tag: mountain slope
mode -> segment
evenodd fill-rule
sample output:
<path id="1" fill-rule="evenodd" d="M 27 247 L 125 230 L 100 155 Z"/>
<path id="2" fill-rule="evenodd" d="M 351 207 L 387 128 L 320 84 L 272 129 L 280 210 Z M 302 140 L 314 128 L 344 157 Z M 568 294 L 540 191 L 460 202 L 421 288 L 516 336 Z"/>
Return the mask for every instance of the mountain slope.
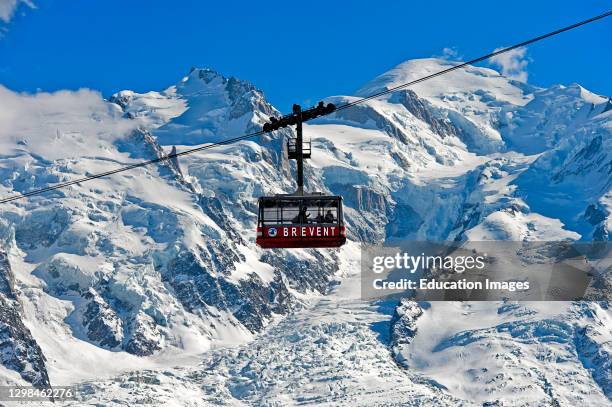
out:
<path id="1" fill-rule="evenodd" d="M 293 130 L 285 129 L 271 135 L 181 157 L 171 161 L 14 202 L 0 211 L 0 233 L 23 308 L 17 311 L 47 360 L 43 364 L 53 385 L 115 376 L 128 369 L 162 369 L 171 364 L 193 365 L 209 349 L 253 341 L 259 352 L 244 354 L 233 350 L 205 356 L 213 375 L 218 363 L 244 365 L 244 371 L 220 369 L 232 398 L 247 404 L 283 399 L 300 380 L 311 375 L 330 382 L 328 391 L 316 384 L 304 400 L 336 400 L 330 392 L 353 398 L 371 384 L 373 391 L 394 388 L 350 371 L 341 352 L 322 352 L 323 367 L 305 362 L 296 377 L 286 376 L 287 386 L 264 379 L 270 373 L 247 363 L 271 364 L 275 351 L 290 352 L 296 331 L 266 327 L 314 303 L 337 277 L 339 263 L 356 270 L 352 250 L 261 251 L 254 244 L 257 195 L 293 192 L 294 164 L 288 162 L 284 145 Z M 610 102 L 575 85 L 544 89 L 507 79 L 491 69 L 468 67 L 439 78 L 306 124 L 303 131 L 313 142 L 313 159 L 306 164 L 307 189 L 343 195 L 350 239 L 361 244 L 404 239 L 457 240 L 610 240 Z M 160 156 L 165 153 L 252 132 L 276 111 L 253 85 L 206 69 L 195 69 L 167 90 L 142 94 L 122 90 L 107 101 L 90 91 L 21 95 L 0 87 L 0 99 L 12 108 L 0 112 L 0 192 L 2 196 Z M 474 354 L 474 366 L 491 355 L 493 345 L 524 352 L 531 370 L 515 365 L 508 374 L 531 386 L 533 400 L 575 402 L 561 391 L 564 375 L 580 375 L 577 392 L 591 392 L 593 404 L 609 398 L 609 377 L 596 375 L 589 366 L 605 366 L 610 340 L 609 310 L 602 305 L 586 304 L 581 312 L 552 313 L 547 310 L 503 313 L 504 304 L 486 305 L 487 326 L 475 322 L 460 306 L 435 304 L 422 310 L 418 320 L 397 317 L 385 328 L 399 334 L 375 339 L 368 330 L 392 316 L 368 314 L 369 327 L 356 316 L 345 324 L 320 326 L 299 322 L 305 331 L 333 330 L 324 339 L 354 348 L 357 359 L 360 336 L 381 359 L 375 365 L 379 374 L 403 375 L 392 358 L 401 365 L 414 340 L 399 333 L 417 332 L 415 338 L 441 347 L 420 352 L 420 372 L 406 372 L 405 393 L 427 395 L 430 404 L 462 400 L 467 406 L 483 388 L 499 399 L 508 395 L 483 383 L 488 376 L 469 389 L 466 383 L 476 377 L 465 371 L 455 383 L 447 381 L 433 370 L 456 351 Z M 367 84 L 354 95 L 328 98 L 338 104 L 447 67 L 449 61 L 428 59 L 407 62 Z M 557 366 L 552 379 L 541 373 L 552 366 L 540 361 L 541 338 L 515 329 L 555 327 L 562 345 L 558 355 L 569 363 Z M 368 304 L 340 303 L 328 310 L 321 299 L 326 319 L 354 311 L 358 316 Z M 436 333 L 435 315 L 465 321 L 459 326 Z M 20 380 L 12 364 L 5 362 L 0 377 L 9 384 Z M 184 385 L 192 389 L 209 377 L 195 372 Z M 315 345 L 306 336 L 300 344 L 304 351 L 295 363 L 302 361 Z M 506 364 L 483 367 L 503 374 Z M 316 376 L 317 367 L 340 373 Z M 361 384 L 344 385 L 344 373 Z M 595 332 L 587 327 L 595 322 L 600 328 Z M 394 348 L 384 359 L 384 347 Z M 358 337 L 350 333 L 356 323 Z M 93 390 L 108 391 L 107 384 Z M 180 382 L 169 380 L 167 389 Z M 106 396 L 91 393 L 92 400 Z"/>
<path id="2" fill-rule="evenodd" d="M 254 222 L 253 204 L 246 200 L 241 204 L 250 209 L 242 212 L 233 202 L 236 197 L 212 185 L 200 186 L 193 176 L 184 177 L 176 162 L 147 168 L 21 201 L 3 208 L 2 232 L 9 237 L 5 246 L 24 292 L 26 322 L 45 349 L 48 359 L 56 362 L 49 369 L 53 383 L 97 374 L 86 367 L 93 362 L 114 371 L 133 365 L 137 359 L 125 354 L 154 357 L 142 363 L 163 363 L 184 354 L 196 354 L 205 350 L 214 342 L 229 343 L 248 340 L 274 318 L 299 306 L 301 296 L 324 291 L 334 268 L 333 253 L 297 252 L 287 257 L 273 252 L 262 258 L 246 240 L 241 230 Z M 2 161 L 3 191 L 22 192 L 54 182 L 105 170 L 140 160 L 158 158 L 164 149 L 142 123 L 128 117 L 117 104 L 105 102 L 92 92 L 20 95 L 4 90 L 5 96 L 23 105 L 26 122 L 11 120 L 2 138 L 6 146 Z M 280 179 L 276 166 L 280 164 L 280 155 L 268 153 L 254 142 L 227 147 L 226 153 L 235 153 L 235 160 L 254 160 L 253 169 Z M 266 143 L 279 146 L 280 140 L 269 138 Z M 43 145 L 47 137 L 52 137 L 51 145 Z M 218 176 L 217 182 L 232 183 Z"/>

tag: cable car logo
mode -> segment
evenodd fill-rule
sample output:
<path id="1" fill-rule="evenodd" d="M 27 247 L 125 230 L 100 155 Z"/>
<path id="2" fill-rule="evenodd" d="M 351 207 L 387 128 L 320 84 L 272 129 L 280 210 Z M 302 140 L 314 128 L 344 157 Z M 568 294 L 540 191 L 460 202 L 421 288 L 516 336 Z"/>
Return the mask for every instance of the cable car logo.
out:
<path id="1" fill-rule="evenodd" d="M 268 236 L 271 237 L 276 237 L 277 233 L 277 229 L 273 227 L 270 227 L 268 230 Z"/>

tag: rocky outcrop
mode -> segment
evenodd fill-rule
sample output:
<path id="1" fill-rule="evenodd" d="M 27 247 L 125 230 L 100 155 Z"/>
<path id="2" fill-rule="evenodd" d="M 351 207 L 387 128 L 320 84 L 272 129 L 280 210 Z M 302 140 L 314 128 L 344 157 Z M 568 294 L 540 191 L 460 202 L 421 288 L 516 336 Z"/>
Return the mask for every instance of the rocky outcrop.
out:
<path id="1" fill-rule="evenodd" d="M 417 333 L 417 319 L 423 315 L 423 308 L 417 302 L 404 298 L 400 302 L 396 308 L 391 321 L 391 331 L 390 340 L 393 354 L 396 362 L 407 368 L 407 362 L 402 352 L 405 347 L 410 344 Z"/>
<path id="2" fill-rule="evenodd" d="M 608 241 L 612 239 L 612 237 L 607 227 L 607 219 L 609 215 L 607 211 L 603 206 L 599 205 L 591 204 L 586 208 L 584 215 L 585 220 L 594 227 L 594 229 L 592 237 L 594 241 Z"/>
<path id="3" fill-rule="evenodd" d="M 99 294 L 92 288 L 82 297 L 89 301 L 83 314 L 82 319 L 82 325 L 86 328 L 88 339 L 93 342 L 104 348 L 113 349 L 121 345 L 123 338 L 123 322 L 117 314 Z"/>
<path id="4" fill-rule="evenodd" d="M 318 277 L 315 269 L 308 269 L 306 264 L 298 262 L 288 265 L 286 260 L 279 256 L 273 256 L 262 259 L 273 265 L 284 266 L 285 273 L 276 272 L 271 283 L 265 283 L 254 273 L 238 282 L 230 282 L 221 274 L 210 272 L 220 267 L 214 263 L 221 259 L 205 256 L 203 252 L 197 256 L 189 251 L 184 251 L 168 263 L 164 277 L 165 281 L 173 287 L 179 301 L 192 313 L 207 315 L 209 307 L 230 312 L 239 322 L 252 332 L 257 332 L 262 329 L 274 314 L 286 314 L 295 306 L 294 301 L 288 290 L 288 285 L 300 291 L 311 289 L 324 291 L 330 276 L 335 271 L 335 267 L 323 268 Z"/>
<path id="5" fill-rule="evenodd" d="M 430 104 L 417 96 L 416 93 L 411 90 L 407 90 L 396 93 L 393 100 L 396 100 L 400 103 L 417 118 L 429 124 L 433 132 L 441 136 L 442 138 L 454 136 L 459 137 L 461 136 L 461 130 L 455 126 L 451 121 L 444 117 L 438 116 L 435 115 L 436 110 L 432 108 Z"/>
<path id="6" fill-rule="evenodd" d="M 130 337 L 125 346 L 125 350 L 130 353 L 139 356 L 148 356 L 153 354 L 162 348 L 163 342 L 163 338 L 158 329 L 156 321 L 150 316 L 141 311 L 131 320 L 129 329 Z"/>
<path id="7" fill-rule="evenodd" d="M 612 341 L 605 342 L 605 336 L 600 333 L 591 326 L 585 326 L 576 329 L 575 338 L 575 344 L 578 355 L 583 364 L 591 373 L 593 378 L 608 398 L 612 399 Z"/>
<path id="8" fill-rule="evenodd" d="M 6 253 L 0 250 L 0 363 L 5 367 L 19 373 L 23 379 L 38 387 L 49 387 L 50 381 L 46 367 L 44 354 L 29 330 L 22 321 L 21 308 L 16 296 L 14 285 L 14 277 Z"/>

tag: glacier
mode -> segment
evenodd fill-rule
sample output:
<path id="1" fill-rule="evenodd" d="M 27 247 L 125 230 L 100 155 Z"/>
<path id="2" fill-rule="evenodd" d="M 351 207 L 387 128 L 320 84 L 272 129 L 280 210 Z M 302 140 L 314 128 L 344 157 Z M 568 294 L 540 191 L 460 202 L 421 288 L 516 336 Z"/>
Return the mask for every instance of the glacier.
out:
<path id="1" fill-rule="evenodd" d="M 83 391 L 74 405 L 120 405 L 136 397 L 144 404 L 207 405 L 610 405 L 612 317 L 607 303 L 367 303 L 359 299 L 359 245 L 397 240 L 558 240 L 609 241 L 612 173 L 612 101 L 574 84 L 542 88 L 504 77 L 492 69 L 471 66 L 305 124 L 304 135 L 313 142 L 313 157 L 305 166 L 306 189 L 343 195 L 350 243 L 340 250 L 260 250 L 254 243 L 258 195 L 293 192 L 294 165 L 287 160 L 285 145 L 292 129 L 189 155 L 0 206 L 0 267 L 0 359 L 0 384 L 80 385 Z M 126 90 L 105 99 L 93 90 L 19 94 L 0 86 L 0 195 L 7 196 L 87 175 L 259 130 L 270 115 L 281 115 L 253 84 L 207 69 L 193 68 L 186 76 L 165 90 L 142 93 Z M 433 58 L 408 61 L 370 81 L 352 95 L 331 96 L 325 100 L 338 105 L 449 67 L 452 62 Z"/>

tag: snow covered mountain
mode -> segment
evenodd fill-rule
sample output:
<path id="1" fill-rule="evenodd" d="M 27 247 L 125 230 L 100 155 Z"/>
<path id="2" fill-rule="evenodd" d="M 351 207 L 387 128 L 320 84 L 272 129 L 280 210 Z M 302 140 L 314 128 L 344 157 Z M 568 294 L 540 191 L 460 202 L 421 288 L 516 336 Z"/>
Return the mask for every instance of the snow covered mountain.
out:
<path id="1" fill-rule="evenodd" d="M 254 245 L 257 195 L 294 191 L 292 170 L 283 145 L 293 130 L 287 129 L 269 135 L 21 200 L 0 207 L 0 382 L 7 383 L 62 384 L 87 382 L 87 391 L 77 405 L 130 399 L 130 390 L 152 403 L 158 390 L 184 389 L 179 405 L 244 405 L 339 404 L 391 405 L 376 392 L 397 391 L 399 405 L 473 405 L 531 405 L 607 404 L 612 396 L 610 354 L 612 323 L 608 305 L 591 303 L 554 305 L 483 303 L 382 304 L 381 311 L 361 302 L 350 288 L 355 283 L 357 244 L 402 239 L 435 240 L 610 240 L 612 164 L 612 102 L 575 85 L 544 89 L 505 78 L 492 69 L 469 67 L 304 125 L 305 137 L 313 139 L 313 156 L 306 166 L 307 188 L 343 195 L 351 245 L 343 250 L 262 251 Z M 106 101 L 90 90 L 24 95 L 0 87 L 0 152 L 0 195 L 6 196 L 166 154 L 172 151 L 256 131 L 269 116 L 280 114 L 252 84 L 205 69 L 194 69 L 184 79 L 162 92 L 119 92 Z M 329 97 L 337 105 L 445 68 L 452 62 L 437 59 L 409 60 L 363 86 L 354 96 Z M 124 385 L 144 378 L 159 385 L 138 390 Z M 285 368 L 288 359 L 296 370 L 279 380 L 269 378 Z M 339 281 L 329 301 L 321 296 Z M 557 344 L 545 353 L 542 345 Z M 520 389 L 524 398 L 511 398 Z"/>

